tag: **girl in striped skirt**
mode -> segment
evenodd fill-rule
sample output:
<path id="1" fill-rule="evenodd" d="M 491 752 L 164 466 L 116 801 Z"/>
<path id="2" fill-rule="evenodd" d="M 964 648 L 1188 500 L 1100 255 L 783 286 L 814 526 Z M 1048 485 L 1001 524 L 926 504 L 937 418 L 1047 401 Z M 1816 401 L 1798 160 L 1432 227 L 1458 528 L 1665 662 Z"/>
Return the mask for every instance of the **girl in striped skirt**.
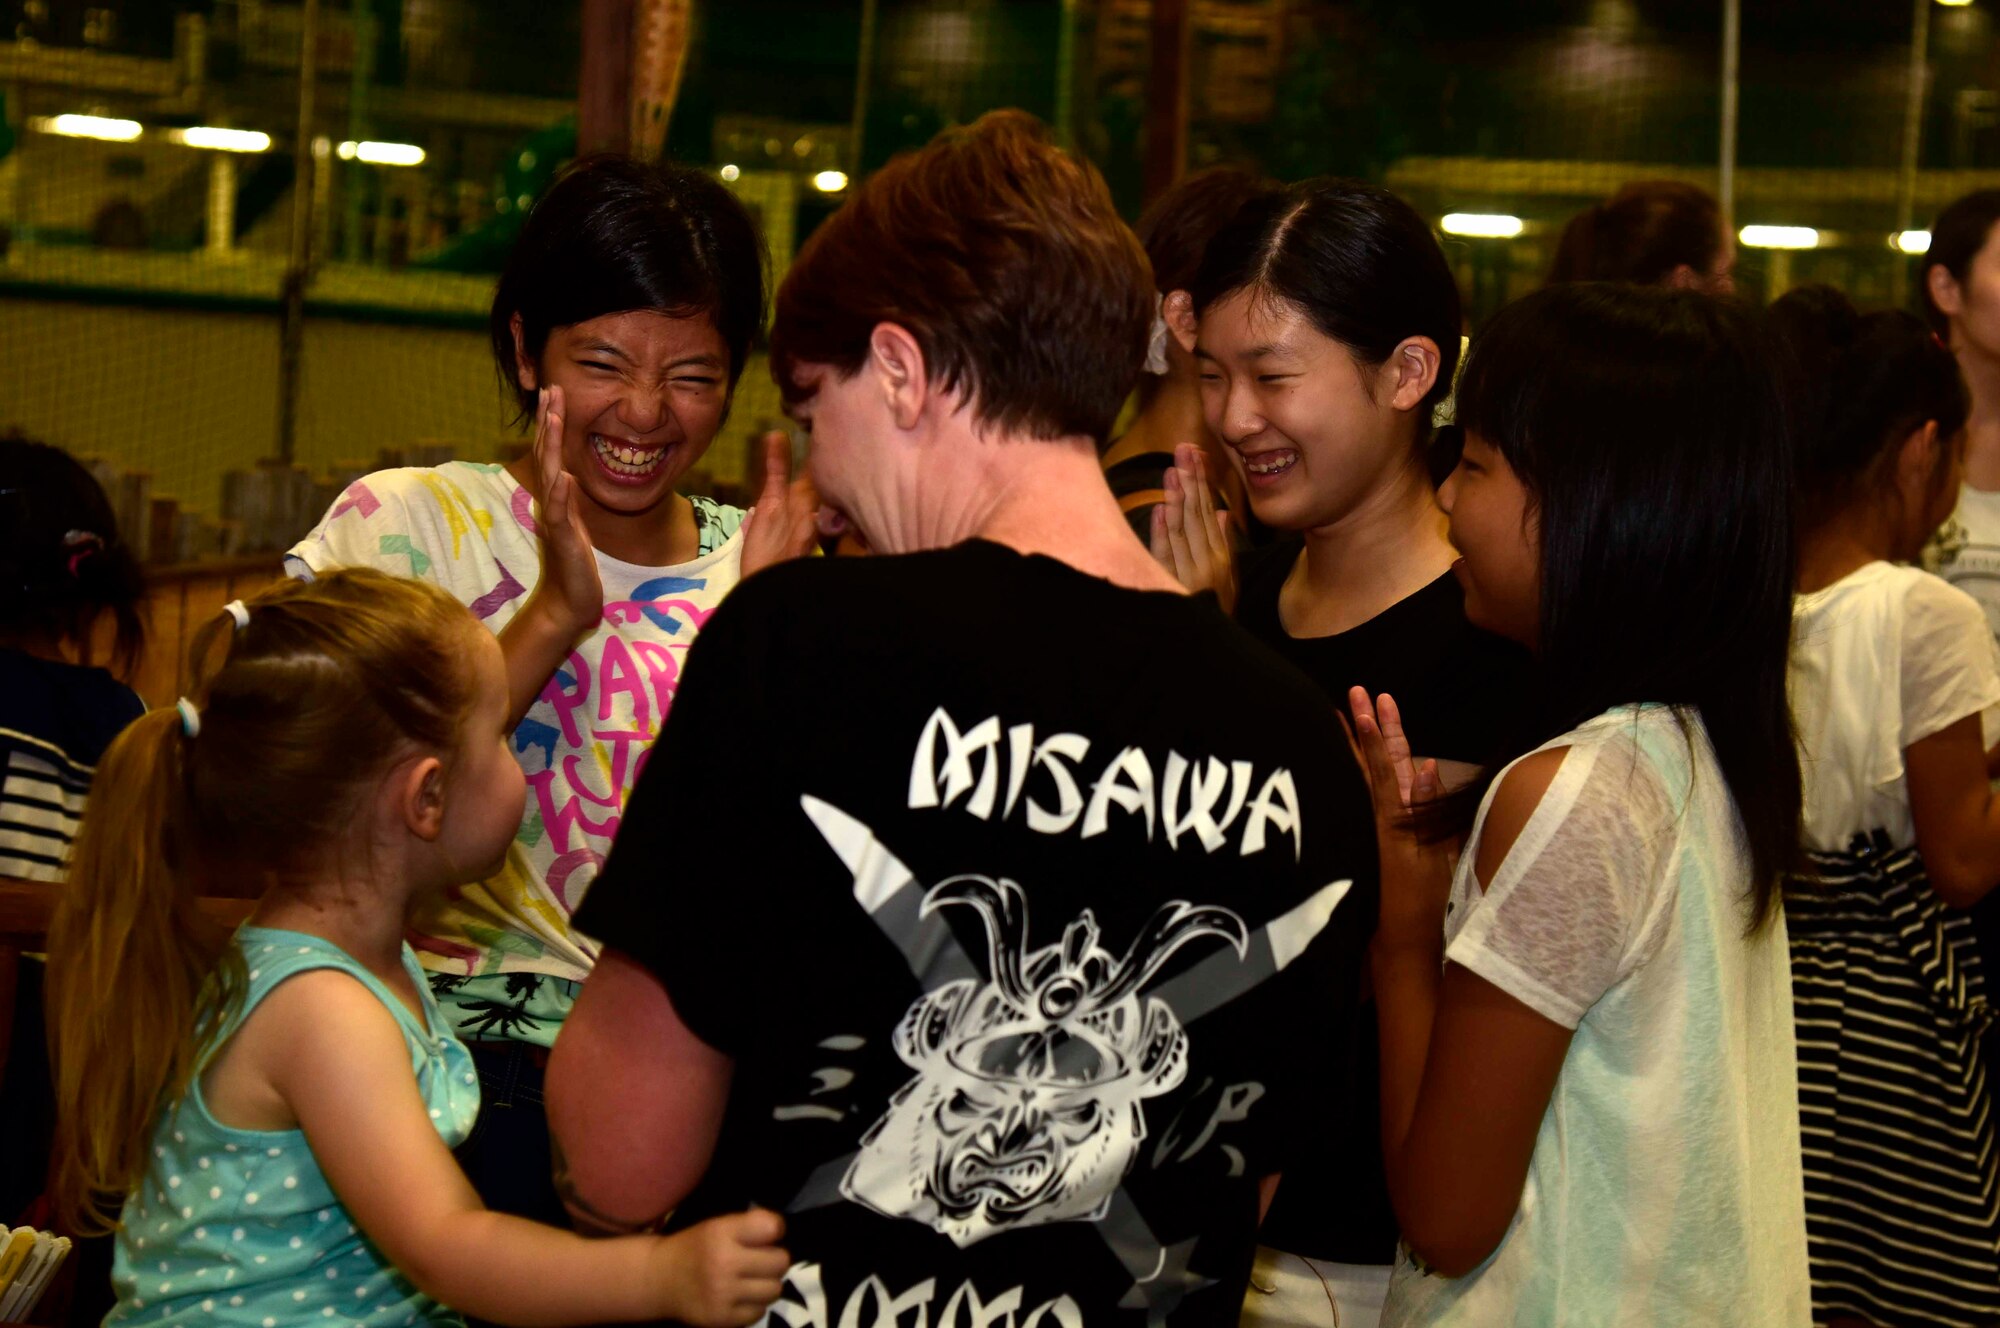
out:
<path id="1" fill-rule="evenodd" d="M 2000 802 L 1989 793 L 1985 713 L 2000 702 L 2000 659 L 1982 609 L 1966 594 L 1907 564 L 1950 513 L 1958 492 L 1968 400 L 1952 356 L 1909 314 L 1861 314 L 1838 292 L 1817 286 L 1788 294 L 1771 315 L 1797 366 L 1801 544 L 1792 683 L 1805 786 L 1804 838 L 1815 871 L 1789 889 L 1786 906 L 1793 961 L 1804 1167 L 1815 1317 L 1821 1322 L 1896 1325 L 1992 1324 L 2000 1320 L 2000 1179 L 1983 1038 L 1992 1014 L 1967 909 L 2000 880 Z"/>

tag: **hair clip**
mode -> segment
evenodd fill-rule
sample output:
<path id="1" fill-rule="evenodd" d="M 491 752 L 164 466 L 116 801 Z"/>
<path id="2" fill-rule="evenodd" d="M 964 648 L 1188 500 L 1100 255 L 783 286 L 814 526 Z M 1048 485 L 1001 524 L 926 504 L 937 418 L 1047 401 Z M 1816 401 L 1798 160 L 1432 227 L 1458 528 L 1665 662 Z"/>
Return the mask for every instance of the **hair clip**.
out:
<path id="1" fill-rule="evenodd" d="M 240 599 L 229 601 L 222 610 L 234 620 L 236 630 L 240 632 L 249 625 L 250 617 L 250 612 L 246 604 Z"/>
<path id="2" fill-rule="evenodd" d="M 176 701 L 175 708 L 179 714 L 184 737 L 191 739 L 198 736 L 201 726 L 199 714 L 193 703 L 183 696 Z"/>

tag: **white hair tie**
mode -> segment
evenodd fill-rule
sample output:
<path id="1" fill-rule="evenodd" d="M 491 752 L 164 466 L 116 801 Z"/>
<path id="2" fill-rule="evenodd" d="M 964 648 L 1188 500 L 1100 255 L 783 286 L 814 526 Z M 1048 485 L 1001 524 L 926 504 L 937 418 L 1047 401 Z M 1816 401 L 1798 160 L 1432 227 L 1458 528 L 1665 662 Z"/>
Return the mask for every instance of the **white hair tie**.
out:
<path id="1" fill-rule="evenodd" d="M 1170 331 L 1163 314 L 1164 297 L 1156 294 L 1156 310 L 1151 328 L 1147 356 L 1143 366 L 1145 372 L 1158 376 L 1168 373 L 1167 344 Z"/>
<path id="2" fill-rule="evenodd" d="M 177 700 L 175 707 L 179 715 L 184 736 L 190 739 L 197 737 L 201 727 L 199 714 L 195 706 L 189 699 L 183 697 Z"/>
<path id="3" fill-rule="evenodd" d="M 229 602 L 224 606 L 224 610 L 234 621 L 236 630 L 241 631 L 249 625 L 250 611 L 240 598 Z"/>

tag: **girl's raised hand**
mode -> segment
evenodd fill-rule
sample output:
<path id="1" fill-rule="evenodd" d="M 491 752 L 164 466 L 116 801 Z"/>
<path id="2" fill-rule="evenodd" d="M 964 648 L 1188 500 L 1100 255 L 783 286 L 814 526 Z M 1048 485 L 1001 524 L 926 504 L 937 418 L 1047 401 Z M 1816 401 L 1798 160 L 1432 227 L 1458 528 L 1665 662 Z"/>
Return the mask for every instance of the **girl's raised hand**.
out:
<path id="1" fill-rule="evenodd" d="M 1412 824 L 1411 813 L 1441 795 L 1442 785 L 1436 761 L 1414 762 L 1399 711 L 1391 695 L 1383 694 L 1372 703 L 1366 689 L 1356 686 L 1348 693 L 1352 718 L 1349 734 L 1354 753 L 1368 782 L 1375 815 L 1382 875 L 1381 908 L 1378 938 L 1388 941 L 1434 942 L 1441 934 L 1450 883 L 1450 859 L 1441 846 L 1424 843 Z"/>
<path id="2" fill-rule="evenodd" d="M 1207 473 L 1207 460 L 1200 446 L 1182 443 L 1175 448 L 1175 464 L 1164 477 L 1165 501 L 1154 509 L 1151 543 L 1152 555 L 1191 591 L 1214 590 L 1225 612 L 1233 614 L 1237 594 L 1234 551 L 1227 512 L 1217 511 Z"/>
<path id="3" fill-rule="evenodd" d="M 809 475 L 802 471 L 796 478 L 790 476 L 791 446 L 784 432 L 773 430 L 763 436 L 765 463 L 763 483 L 756 503 L 745 522 L 742 574 L 746 576 L 769 565 L 805 555 L 813 546 L 818 534 L 816 519 L 820 503 Z"/>
<path id="4" fill-rule="evenodd" d="M 780 1294 L 791 1257 L 779 1243 L 784 1233 L 784 1219 L 773 1211 L 753 1208 L 747 1212 L 712 1219 L 660 1240 L 657 1267 L 665 1315 L 699 1328 L 742 1328 L 759 1320 Z"/>
<path id="5" fill-rule="evenodd" d="M 543 599 L 550 616 L 573 635 L 592 629 L 603 613 L 603 588 L 595 554 L 576 497 L 576 479 L 563 467 L 564 399 L 562 388 L 553 385 L 539 391 L 533 452 L 535 471 L 540 481 L 542 505 L 541 534 L 544 547 L 544 567 L 536 595 Z"/>

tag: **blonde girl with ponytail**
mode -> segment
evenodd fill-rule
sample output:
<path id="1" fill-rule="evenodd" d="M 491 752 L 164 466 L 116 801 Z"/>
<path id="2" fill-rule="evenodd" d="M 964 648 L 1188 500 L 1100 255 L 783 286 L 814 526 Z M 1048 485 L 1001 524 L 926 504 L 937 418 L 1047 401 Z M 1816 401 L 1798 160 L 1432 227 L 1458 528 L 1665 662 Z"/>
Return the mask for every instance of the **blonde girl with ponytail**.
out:
<path id="1" fill-rule="evenodd" d="M 73 1231 L 117 1231 L 114 1324 L 460 1323 L 458 1311 L 513 1325 L 671 1319 L 718 1327 L 752 1323 L 777 1294 L 786 1263 L 778 1217 L 760 1211 L 715 1220 L 673 1235 L 594 1240 L 486 1210 L 450 1155 L 477 1115 L 478 1087 L 468 1054 L 436 1009 L 403 932 L 412 909 L 495 868 L 520 822 L 524 780 L 508 749 L 507 677 L 498 644 L 452 597 L 429 585 L 358 568 L 276 586 L 220 616 L 195 638 L 196 698 L 137 720 L 106 752 L 73 855 L 69 889 L 51 932 L 50 1003 L 58 1103 L 55 1179 L 59 1209 Z M 257 898 L 251 919 L 232 935 L 197 907 L 204 894 Z"/>

